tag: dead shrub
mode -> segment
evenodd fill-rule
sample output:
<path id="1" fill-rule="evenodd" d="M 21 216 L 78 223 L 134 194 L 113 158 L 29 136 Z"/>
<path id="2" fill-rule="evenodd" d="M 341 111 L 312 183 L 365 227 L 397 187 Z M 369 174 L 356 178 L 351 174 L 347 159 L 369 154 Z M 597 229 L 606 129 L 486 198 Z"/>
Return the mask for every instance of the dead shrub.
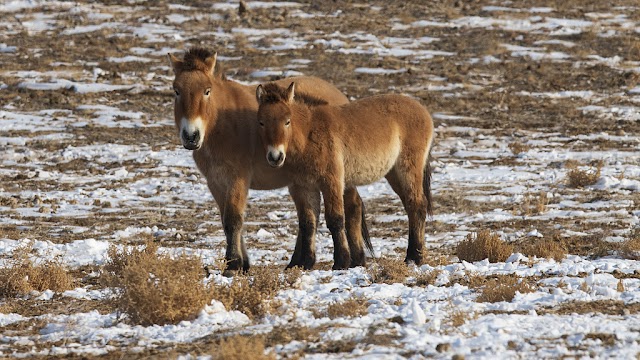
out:
<path id="1" fill-rule="evenodd" d="M 61 292 L 73 288 L 74 283 L 73 279 L 68 270 L 61 262 L 59 258 L 48 259 L 36 264 L 30 259 L 31 246 L 21 246 L 14 250 L 13 256 L 8 261 L 7 265 L 0 269 L 0 297 L 7 298 L 26 295 L 33 290 L 40 291 L 51 290 L 55 292 Z"/>
<path id="2" fill-rule="evenodd" d="M 513 252 L 513 246 L 504 242 L 498 235 L 488 230 L 482 230 L 477 233 L 467 235 L 466 239 L 459 243 L 456 249 L 456 254 L 461 261 L 474 262 L 486 259 L 493 263 L 506 261 L 506 260 Z"/>
<path id="3" fill-rule="evenodd" d="M 559 242 L 545 239 L 546 240 L 539 240 L 532 243 L 526 242 L 519 246 L 518 251 L 527 256 L 530 257 L 534 256 L 540 258 L 551 258 L 558 262 L 562 261 L 567 255 L 567 250 L 565 245 Z"/>
<path id="4" fill-rule="evenodd" d="M 359 317 L 368 314 L 368 302 L 366 298 L 352 297 L 341 302 L 336 302 L 329 305 L 327 309 L 327 314 L 329 318 L 333 319 L 340 318 L 344 318 Z"/>
<path id="5" fill-rule="evenodd" d="M 524 279 L 513 275 L 503 275 L 487 281 L 482 288 L 481 294 L 477 297 L 477 302 L 490 302 L 492 303 L 504 301 L 508 302 L 512 301 L 516 293 L 529 293 L 535 291 L 535 287 Z"/>
<path id="6" fill-rule="evenodd" d="M 601 170 L 604 164 L 602 161 L 598 161 L 595 165 L 595 168 L 591 168 L 587 170 L 579 169 L 581 168 L 576 167 L 572 169 L 567 173 L 567 177 L 566 181 L 568 186 L 574 188 L 582 188 L 586 186 L 594 185 L 597 182 L 601 175 Z"/>
<path id="7" fill-rule="evenodd" d="M 514 142 L 509 143 L 508 147 L 514 155 L 518 155 L 522 153 L 526 152 L 530 150 L 530 146 L 518 141 L 514 141 Z"/>
<path id="8" fill-rule="evenodd" d="M 266 353 L 265 348 L 265 343 L 263 338 L 259 336 L 246 336 L 236 335 L 222 339 L 210 349 L 211 360 L 269 360 L 276 359 L 275 355 L 272 352 Z"/>
<path id="9" fill-rule="evenodd" d="M 368 268 L 368 272 L 371 277 L 373 283 L 379 283 L 392 284 L 395 283 L 404 283 L 406 279 L 410 276 L 410 270 L 406 263 L 398 258 L 386 258 L 382 257 L 377 259 L 375 263 Z"/>
<path id="10" fill-rule="evenodd" d="M 302 272 L 298 269 L 291 269 L 286 271 L 284 275 L 281 274 L 280 270 L 274 267 L 252 267 L 248 274 L 237 274 L 229 285 L 216 285 L 212 287 L 213 294 L 213 298 L 223 303 L 228 310 L 236 310 L 242 312 L 252 319 L 259 318 L 274 310 L 280 304 L 272 300 L 279 291 L 292 286 L 299 277 Z"/>
<path id="11" fill-rule="evenodd" d="M 132 323 L 143 325 L 149 325 L 156 324 L 160 325 L 177 323 L 181 321 L 194 319 L 205 305 L 211 302 L 212 296 L 211 287 L 204 283 L 204 273 L 201 258 L 183 254 L 174 259 L 167 254 L 157 254 L 158 244 L 148 240 L 142 247 L 134 247 L 118 250 L 116 246 L 111 246 L 108 252 L 110 258 L 104 268 L 104 279 L 107 285 L 117 289 L 113 304 L 118 310 L 128 315 Z"/>

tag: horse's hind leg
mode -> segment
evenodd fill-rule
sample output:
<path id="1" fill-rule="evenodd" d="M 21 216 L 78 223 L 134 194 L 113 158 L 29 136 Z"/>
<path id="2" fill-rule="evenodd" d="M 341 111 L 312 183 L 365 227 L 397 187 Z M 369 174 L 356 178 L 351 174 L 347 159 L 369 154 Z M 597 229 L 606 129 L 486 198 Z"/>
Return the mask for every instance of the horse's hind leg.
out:
<path id="1" fill-rule="evenodd" d="M 366 264 L 364 247 L 363 226 L 366 228 L 363 218 L 364 214 L 364 209 L 362 200 L 357 191 L 356 187 L 346 187 L 344 194 L 344 204 L 345 216 L 346 234 L 350 252 L 351 263 L 349 267 L 364 266 Z"/>
<path id="2" fill-rule="evenodd" d="M 315 250 L 315 237 L 320 210 L 320 205 L 321 199 L 319 191 L 305 189 L 292 185 L 289 189 L 290 194 L 296 206 L 299 223 L 299 229 L 296 241 L 295 249 L 290 262 L 287 268 L 299 266 L 307 270 L 312 269 L 316 261 Z"/>
<path id="3" fill-rule="evenodd" d="M 386 177 L 394 191 L 399 195 L 401 199 L 408 216 L 409 228 L 409 235 L 407 253 L 405 260 L 407 263 L 412 261 L 420 266 L 423 260 L 425 227 L 427 212 L 426 200 L 424 195 L 423 186 L 423 167 L 411 161 L 407 164 L 397 164 Z"/>

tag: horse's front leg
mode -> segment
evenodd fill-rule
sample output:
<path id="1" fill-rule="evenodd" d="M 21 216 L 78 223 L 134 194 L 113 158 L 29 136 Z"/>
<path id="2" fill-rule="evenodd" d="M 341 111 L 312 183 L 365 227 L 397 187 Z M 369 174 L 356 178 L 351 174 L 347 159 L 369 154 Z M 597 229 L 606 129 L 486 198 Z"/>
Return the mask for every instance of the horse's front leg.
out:
<path id="1" fill-rule="evenodd" d="M 330 180 L 322 189 L 325 206 L 325 216 L 327 225 L 332 235 L 334 246 L 334 261 L 333 270 L 346 269 L 350 267 L 351 259 L 349 245 L 347 240 L 345 226 L 344 203 L 343 197 L 344 189 L 344 185 L 343 181 L 336 180 L 332 181 Z"/>
<path id="2" fill-rule="evenodd" d="M 227 242 L 227 246 L 225 258 L 227 262 L 225 270 L 223 274 L 226 276 L 232 276 L 236 271 L 241 270 L 248 271 L 250 266 L 249 259 L 244 242 L 242 238 L 242 233 L 244 214 L 248 195 L 249 183 L 248 179 L 238 178 L 231 185 L 227 190 L 224 207 L 222 222 Z"/>
<path id="3" fill-rule="evenodd" d="M 292 184 L 289 188 L 290 194 L 295 204 L 297 212 L 299 224 L 299 229 L 296 241 L 295 249 L 290 262 L 287 268 L 297 267 L 298 266 L 308 270 L 312 269 L 316 262 L 315 245 L 315 236 L 317 229 L 317 223 L 319 218 L 320 206 L 320 191 L 307 189 Z"/>

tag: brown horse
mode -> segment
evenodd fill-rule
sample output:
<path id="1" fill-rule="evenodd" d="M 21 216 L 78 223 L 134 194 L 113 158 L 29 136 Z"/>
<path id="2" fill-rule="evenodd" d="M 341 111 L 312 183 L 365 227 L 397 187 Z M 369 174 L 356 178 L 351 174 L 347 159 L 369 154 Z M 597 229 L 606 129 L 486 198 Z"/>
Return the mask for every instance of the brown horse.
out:
<path id="1" fill-rule="evenodd" d="M 169 53 L 170 62 L 175 74 L 173 85 L 175 93 L 175 124 L 184 147 L 192 151 L 197 166 L 206 179 L 209 188 L 219 208 L 227 243 L 226 255 L 227 265 L 226 275 L 231 275 L 233 270 L 249 270 L 250 262 L 241 235 L 245 209 L 249 189 L 267 190 L 288 187 L 296 207 L 299 219 L 299 231 L 294 252 L 289 267 L 302 266 L 309 270 L 315 263 L 314 243 L 320 208 L 320 194 L 294 185 L 285 174 L 267 165 L 264 160 L 266 154 L 259 142 L 256 118 L 258 105 L 255 98 L 256 86 L 246 86 L 226 79 L 216 67 L 216 54 L 201 48 L 192 48 L 181 60 Z M 371 248 L 367 232 L 362 201 L 355 188 L 350 188 L 343 197 L 348 207 L 347 220 L 350 247 L 354 252 L 354 264 L 364 265 L 363 241 Z M 298 77 L 294 79 L 305 92 L 332 104 L 344 104 L 349 100 L 336 88 L 323 80 L 313 77 Z M 279 81 L 280 84 L 289 83 L 291 79 Z"/>
<path id="2" fill-rule="evenodd" d="M 399 95 L 378 95 L 338 106 L 328 104 L 312 107 L 298 100 L 295 94 L 297 86 L 294 82 L 286 89 L 279 86 L 282 82 L 257 86 L 256 95 L 259 104 L 258 117 L 261 139 L 267 150 L 267 163 L 282 170 L 298 187 L 321 190 L 325 204 L 325 218 L 332 235 L 334 244 L 334 269 L 349 267 L 350 251 L 345 234 L 345 224 L 343 194 L 345 188 L 369 184 L 385 176 L 393 189 L 399 196 L 408 215 L 409 225 L 409 242 L 405 261 L 421 264 L 424 245 L 425 222 L 427 213 L 432 214 L 432 205 L 429 157 L 433 139 L 433 122 L 427 110 L 418 102 L 408 97 Z"/>

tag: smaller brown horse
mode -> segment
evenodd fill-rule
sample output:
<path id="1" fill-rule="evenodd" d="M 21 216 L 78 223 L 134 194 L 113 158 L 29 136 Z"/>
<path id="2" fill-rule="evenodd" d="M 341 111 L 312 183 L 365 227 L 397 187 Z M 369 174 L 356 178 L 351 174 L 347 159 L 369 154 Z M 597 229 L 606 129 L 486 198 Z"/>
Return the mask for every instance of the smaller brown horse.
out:
<path id="1" fill-rule="evenodd" d="M 309 106 L 307 102 L 299 101 L 295 93 L 295 82 L 285 89 L 274 83 L 257 86 L 259 133 L 267 152 L 266 159 L 270 166 L 281 168 L 296 185 L 302 188 L 321 190 L 325 204 L 325 218 L 334 242 L 334 269 L 343 269 L 349 267 L 350 255 L 345 229 L 343 193 L 345 188 L 369 184 L 385 176 L 393 189 L 399 196 L 408 215 L 409 225 L 409 241 L 405 261 L 422 264 L 426 215 L 432 214 L 431 177 L 429 158 L 433 140 L 433 122 L 427 110 L 418 102 L 408 97 L 399 95 L 378 95 L 338 106 L 324 105 Z"/>

